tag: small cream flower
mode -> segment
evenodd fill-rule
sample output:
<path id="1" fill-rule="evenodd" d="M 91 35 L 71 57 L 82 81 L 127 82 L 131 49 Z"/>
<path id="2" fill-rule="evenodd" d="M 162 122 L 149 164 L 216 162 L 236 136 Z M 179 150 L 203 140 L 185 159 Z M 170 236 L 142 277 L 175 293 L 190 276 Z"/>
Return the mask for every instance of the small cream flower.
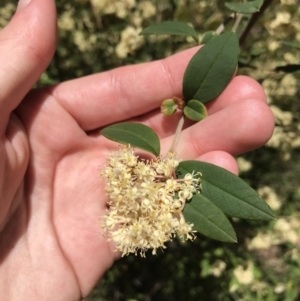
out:
<path id="1" fill-rule="evenodd" d="M 184 179 L 176 179 L 175 170 L 179 163 L 174 154 L 170 153 L 163 159 L 159 158 L 151 161 L 141 160 L 134 154 L 134 150 L 130 147 L 123 147 L 108 157 L 108 161 L 101 175 L 107 179 L 106 192 L 109 197 L 108 205 L 109 209 L 104 217 L 102 227 L 109 237 L 116 245 L 117 250 L 121 251 L 123 256 L 132 253 L 140 253 L 143 257 L 148 249 L 153 249 L 152 253 L 156 254 L 158 248 L 165 248 L 165 243 L 173 239 L 176 234 L 184 240 L 195 238 L 193 225 L 185 222 L 182 212 L 186 201 L 192 198 L 193 194 L 200 192 L 200 181 L 199 174 L 187 174 Z"/>
<path id="2" fill-rule="evenodd" d="M 141 47 L 144 42 L 144 37 L 140 36 L 141 28 L 136 28 L 132 26 L 127 26 L 121 33 L 121 38 L 119 43 L 116 47 L 115 51 L 117 55 L 119 58 L 123 58 L 127 57 L 128 54 L 132 54 L 136 50 Z"/>
<path id="3" fill-rule="evenodd" d="M 223 261 L 218 259 L 214 262 L 213 267 L 211 273 L 212 275 L 213 273 L 213 276 L 217 277 L 217 278 L 221 276 L 223 272 L 226 268 L 226 263 Z"/>
<path id="4" fill-rule="evenodd" d="M 234 275 L 240 284 L 247 285 L 251 284 L 252 283 L 254 279 L 253 269 L 253 265 L 250 261 L 247 268 L 245 268 L 242 266 L 241 265 L 237 266 L 233 272 Z"/>

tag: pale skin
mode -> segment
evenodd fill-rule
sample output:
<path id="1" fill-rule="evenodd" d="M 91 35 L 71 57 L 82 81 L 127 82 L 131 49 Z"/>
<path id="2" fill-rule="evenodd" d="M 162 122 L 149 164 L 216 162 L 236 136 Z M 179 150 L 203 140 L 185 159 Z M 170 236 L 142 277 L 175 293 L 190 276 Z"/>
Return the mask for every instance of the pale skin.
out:
<path id="1" fill-rule="evenodd" d="M 178 117 L 165 119 L 158 110 L 162 100 L 180 95 L 182 75 L 189 60 L 196 49 L 188 50 L 164 60 L 122 68 L 63 83 L 37 91 L 30 90 L 51 60 L 56 44 L 56 21 L 55 6 L 52 0 L 32 0 L 26 7 L 23 1 L 9 24 L 0 33 L 0 129 L 1 133 L 0 160 L 0 300 L 46 300 L 68 301 L 79 300 L 90 292 L 96 283 L 119 255 L 100 233 L 99 220 L 106 210 L 106 197 L 104 191 L 104 181 L 98 177 L 99 169 L 104 165 L 108 153 L 117 146 L 100 135 L 98 129 L 115 122 L 134 119 L 151 126 L 160 136 L 164 154 L 170 146 Z M 264 144 L 271 136 L 274 125 L 273 115 L 267 105 L 265 95 L 259 84 L 249 77 L 237 76 L 230 83 L 224 92 L 208 106 L 209 117 L 201 123 L 185 125 L 178 148 L 180 159 L 195 159 L 212 162 L 237 174 L 237 165 L 233 156 L 256 148 Z"/>

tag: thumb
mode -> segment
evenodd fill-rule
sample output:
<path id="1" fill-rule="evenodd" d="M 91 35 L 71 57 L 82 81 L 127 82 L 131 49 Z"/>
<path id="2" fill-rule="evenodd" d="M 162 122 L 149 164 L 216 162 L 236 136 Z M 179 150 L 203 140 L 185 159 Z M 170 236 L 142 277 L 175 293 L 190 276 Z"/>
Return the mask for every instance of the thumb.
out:
<path id="1" fill-rule="evenodd" d="M 53 0 L 20 0 L 15 14 L 9 23 L 0 33 L 0 110 L 1 114 L 0 119 L 0 132 L 4 131 L 11 111 L 15 109 L 24 97 L 36 82 L 40 76 L 47 67 L 54 53 L 56 44 L 56 12 Z"/>

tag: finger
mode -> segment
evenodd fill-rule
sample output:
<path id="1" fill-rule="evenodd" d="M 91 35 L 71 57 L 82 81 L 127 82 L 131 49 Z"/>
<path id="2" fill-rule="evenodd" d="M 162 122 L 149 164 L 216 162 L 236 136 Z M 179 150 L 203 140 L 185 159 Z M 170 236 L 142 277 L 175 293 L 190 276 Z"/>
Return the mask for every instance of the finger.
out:
<path id="1" fill-rule="evenodd" d="M 198 48 L 193 48 L 163 60 L 131 66 L 126 66 L 110 71 L 66 82 L 53 87 L 48 90 L 77 121 L 84 130 L 92 130 L 108 124 L 138 116 L 159 107 L 162 101 L 173 96 L 181 96 L 183 74 L 188 62 Z"/>
<path id="2" fill-rule="evenodd" d="M 2 115 L 0 121 L 0 127 L 3 131 L 6 125 L 10 112 L 16 108 L 16 107 L 38 79 L 49 63 L 54 52 L 56 37 L 56 19 L 55 6 L 53 0 L 20 0 L 18 9 L 10 22 L 0 33 L 0 83 L 1 87 L 0 98 L 0 111 Z"/>
<path id="3" fill-rule="evenodd" d="M 177 152 L 180 158 L 185 159 L 192 159 L 211 151 L 220 150 L 236 155 L 257 148 L 266 143 L 273 133 L 274 125 L 274 118 L 272 113 L 267 104 L 255 99 L 249 99 L 241 102 L 237 102 L 214 114 L 186 129 L 181 134 Z M 173 137 L 168 137 L 162 140 L 162 152 L 166 153 L 171 145 Z"/>
<path id="4" fill-rule="evenodd" d="M 182 79 L 184 71 L 191 57 L 199 48 L 193 48 L 160 61 L 119 68 L 111 71 L 74 80 L 57 85 L 48 91 L 53 95 L 77 121 L 84 130 L 91 130 L 107 124 L 138 116 L 154 109 L 160 106 L 163 100 L 175 96 L 181 96 L 182 92 Z M 243 76 L 237 76 L 231 81 L 226 89 L 208 108 L 209 114 L 221 109 L 229 103 L 234 102 L 240 99 L 246 99 L 252 97 L 265 101 L 265 95 L 260 85 L 255 81 L 250 78 Z"/>
<path id="5" fill-rule="evenodd" d="M 209 115 L 221 110 L 229 105 L 238 101 L 249 99 L 256 99 L 266 103 L 267 101 L 266 95 L 263 89 L 259 83 L 253 79 L 249 77 L 240 75 L 233 78 L 230 82 L 226 88 L 216 99 L 212 101 L 207 104 L 207 108 Z"/>
<path id="6" fill-rule="evenodd" d="M 213 164 L 228 170 L 229 171 L 237 175 L 238 173 L 238 165 L 234 157 L 227 153 L 222 151 L 213 151 L 204 154 L 195 159 L 201 161 L 202 161 Z"/>

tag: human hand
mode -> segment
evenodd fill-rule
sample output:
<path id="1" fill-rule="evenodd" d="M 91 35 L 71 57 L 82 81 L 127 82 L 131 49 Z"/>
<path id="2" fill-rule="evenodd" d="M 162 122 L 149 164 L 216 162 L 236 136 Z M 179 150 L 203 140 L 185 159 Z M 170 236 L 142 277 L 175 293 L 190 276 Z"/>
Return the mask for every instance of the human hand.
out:
<path id="1" fill-rule="evenodd" d="M 0 300 L 52 300 L 54 295 L 56 300 L 78 300 L 88 294 L 98 280 L 118 256 L 113 247 L 100 233 L 99 220 L 106 210 L 106 199 L 103 180 L 98 177 L 99 169 L 104 166 L 108 154 L 117 146 L 100 135 L 98 129 L 115 122 L 127 120 L 137 120 L 150 126 L 160 135 L 163 153 L 170 147 L 177 119 L 162 116 L 158 109 L 162 100 L 175 96 L 180 96 L 182 75 L 189 60 L 197 49 L 192 49 L 160 61 L 115 69 L 115 70 L 78 79 L 40 90 L 33 90 L 26 95 L 48 64 L 55 48 L 55 9 L 52 0 L 32 0 L 28 6 L 17 12 L 10 23 L 0 34 L 0 86 L 0 127 L 2 134 L 0 153 L 0 186 L 1 192 L 0 231 Z M 200 123 L 187 125 L 182 133 L 178 153 L 181 159 L 199 159 L 219 165 L 237 174 L 237 166 L 233 156 L 261 146 L 270 138 L 273 128 L 273 116 L 266 103 L 265 94 L 259 85 L 249 77 L 239 76 L 234 78 L 219 97 L 208 105 L 209 117 Z"/>

